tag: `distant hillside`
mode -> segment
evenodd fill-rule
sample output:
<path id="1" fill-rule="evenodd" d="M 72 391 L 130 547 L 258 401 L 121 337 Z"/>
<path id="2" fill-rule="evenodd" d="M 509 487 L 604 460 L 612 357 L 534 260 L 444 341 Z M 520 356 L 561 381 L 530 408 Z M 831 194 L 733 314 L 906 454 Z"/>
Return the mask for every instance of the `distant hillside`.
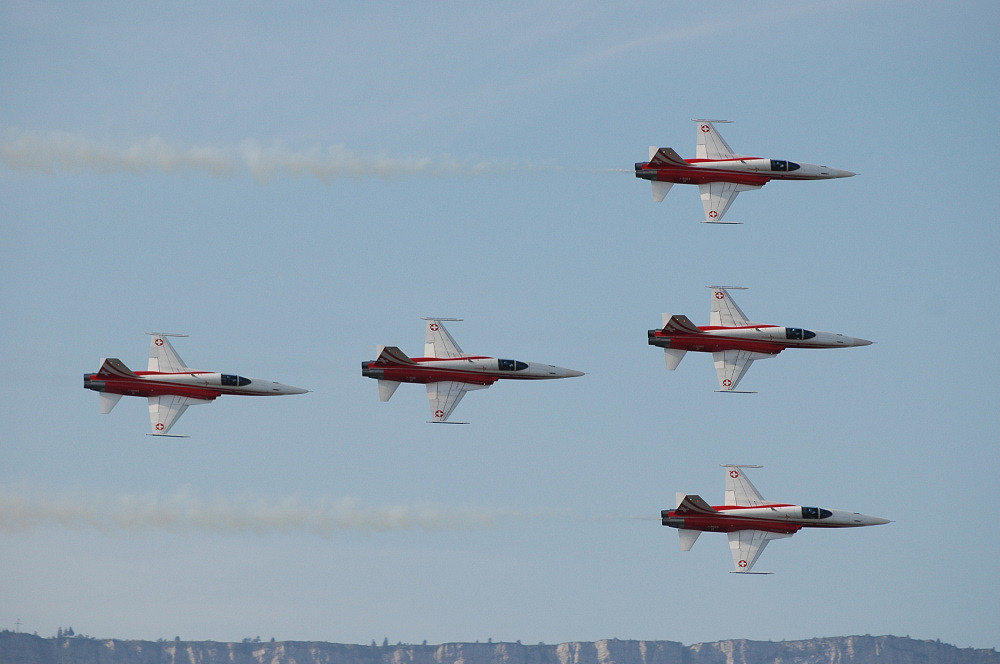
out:
<path id="1" fill-rule="evenodd" d="M 996 650 L 962 649 L 944 643 L 889 636 L 852 636 L 776 642 L 730 640 L 686 646 L 678 642 L 605 640 L 544 645 L 522 645 L 518 643 L 456 643 L 437 645 L 364 646 L 318 642 L 258 642 L 224 643 L 216 642 L 100 640 L 88 637 L 48 638 L 8 631 L 0 632 L 0 664 L 772 664 L 1000 664 L 1000 654 Z"/>

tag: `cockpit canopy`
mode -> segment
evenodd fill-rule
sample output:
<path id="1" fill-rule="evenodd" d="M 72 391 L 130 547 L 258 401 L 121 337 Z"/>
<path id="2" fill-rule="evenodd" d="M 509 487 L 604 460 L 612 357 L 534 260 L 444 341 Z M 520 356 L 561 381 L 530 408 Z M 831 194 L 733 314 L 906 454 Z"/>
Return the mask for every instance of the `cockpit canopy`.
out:
<path id="1" fill-rule="evenodd" d="M 803 519 L 821 519 L 830 517 L 833 513 L 829 510 L 815 507 L 803 507 L 801 509 Z"/>
<path id="2" fill-rule="evenodd" d="M 799 169 L 800 165 L 794 162 L 784 160 L 780 160 L 770 159 L 771 171 L 778 171 L 782 172 L 793 171 Z"/>
<path id="3" fill-rule="evenodd" d="M 524 362 L 507 359 L 498 359 L 499 370 L 506 371 L 520 371 L 528 368 L 528 364 Z"/>
<path id="4" fill-rule="evenodd" d="M 816 336 L 816 333 L 811 331 L 799 328 L 785 328 L 786 332 L 786 338 L 788 339 L 799 340 L 810 339 Z"/>
<path id="5" fill-rule="evenodd" d="M 224 386 L 242 386 L 249 385 L 252 381 L 249 379 L 241 376 L 233 375 L 221 374 L 221 384 Z"/>

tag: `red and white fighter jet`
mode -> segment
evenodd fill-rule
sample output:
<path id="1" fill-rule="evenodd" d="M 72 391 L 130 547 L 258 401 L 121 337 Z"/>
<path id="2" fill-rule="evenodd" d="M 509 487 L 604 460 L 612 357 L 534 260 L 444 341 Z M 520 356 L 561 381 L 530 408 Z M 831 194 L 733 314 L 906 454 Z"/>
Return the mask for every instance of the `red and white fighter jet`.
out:
<path id="1" fill-rule="evenodd" d="M 635 163 L 635 177 L 651 181 L 654 202 L 661 202 L 674 183 L 699 185 L 705 213 L 705 223 L 740 223 L 730 221 L 724 222 L 723 217 L 739 192 L 758 189 L 771 180 L 812 180 L 850 177 L 856 173 L 824 166 L 774 159 L 753 157 L 736 154 L 716 130 L 714 123 L 731 122 L 723 120 L 698 120 L 696 158 L 685 160 L 671 148 L 649 147 L 649 161 Z"/>
<path id="2" fill-rule="evenodd" d="M 426 326 L 424 357 L 410 358 L 397 347 L 378 345 L 376 361 L 362 361 L 362 375 L 378 381 L 380 401 L 388 401 L 402 382 L 426 384 L 432 415 L 431 423 L 447 423 L 449 416 L 467 391 L 487 388 L 499 379 L 537 380 L 583 376 L 582 372 L 551 365 L 467 354 L 462 351 L 443 325 L 443 321 L 457 321 L 462 319 L 446 318 L 424 318 Z"/>
<path id="3" fill-rule="evenodd" d="M 684 315 L 663 314 L 663 329 L 648 330 L 648 344 L 664 348 L 667 369 L 675 370 L 687 351 L 709 352 L 713 353 L 720 391 L 733 392 L 754 360 L 772 358 L 786 348 L 837 348 L 871 345 L 871 341 L 839 334 L 751 322 L 732 299 L 728 291 L 739 287 L 708 286 L 712 289 L 710 322 L 709 326 L 696 326 Z"/>
<path id="4" fill-rule="evenodd" d="M 102 358 L 98 373 L 84 373 L 84 388 L 100 392 L 100 408 L 102 413 L 109 413 L 124 395 L 147 397 L 152 430 L 149 435 L 167 436 L 169 430 L 189 406 L 209 403 L 221 395 L 270 396 L 307 393 L 308 390 L 266 380 L 246 378 L 236 375 L 194 370 L 185 365 L 166 337 L 182 337 L 187 335 L 149 333 L 151 337 L 148 370 L 132 372 L 119 358 Z"/>
<path id="5" fill-rule="evenodd" d="M 804 527 L 827 528 L 857 527 L 891 523 L 888 519 L 852 512 L 765 501 L 744 473 L 742 469 L 762 467 L 746 465 L 723 465 L 726 471 L 724 505 L 710 506 L 698 495 L 676 494 L 676 509 L 660 511 L 662 525 L 678 529 L 681 549 L 688 552 L 703 531 L 728 533 L 735 573 L 767 574 L 767 572 L 750 572 L 769 540 L 790 537 Z"/>

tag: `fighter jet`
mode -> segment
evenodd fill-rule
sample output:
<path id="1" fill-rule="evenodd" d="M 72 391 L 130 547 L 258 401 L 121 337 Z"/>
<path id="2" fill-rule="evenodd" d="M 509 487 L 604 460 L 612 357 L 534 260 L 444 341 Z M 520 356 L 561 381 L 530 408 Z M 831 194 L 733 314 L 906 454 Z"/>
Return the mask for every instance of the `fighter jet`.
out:
<path id="1" fill-rule="evenodd" d="M 84 388 L 100 392 L 100 411 L 109 414 L 123 395 L 147 397 L 152 430 L 149 435 L 179 437 L 167 433 L 189 406 L 209 403 L 221 395 L 271 396 L 276 395 L 301 394 L 310 391 L 268 380 L 254 379 L 236 375 L 194 370 L 185 365 L 166 337 L 182 337 L 187 335 L 157 333 L 147 333 L 152 336 L 147 371 L 132 371 L 118 358 L 102 358 L 98 373 L 84 373 Z"/>
<path id="2" fill-rule="evenodd" d="M 767 574 L 769 572 L 750 572 L 769 540 L 790 537 L 803 527 L 830 528 L 857 527 L 891 523 L 887 519 L 852 512 L 769 502 L 764 499 L 743 472 L 743 468 L 761 468 L 753 465 L 726 465 L 724 505 L 711 507 L 698 495 L 676 494 L 676 509 L 661 511 L 662 525 L 678 529 L 681 549 L 688 552 L 703 531 L 728 533 L 735 573 Z"/>
<path id="3" fill-rule="evenodd" d="M 661 202 L 674 183 L 699 185 L 707 223 L 740 223 L 722 220 L 738 192 L 758 189 L 771 180 L 812 180 L 850 177 L 856 173 L 817 165 L 774 159 L 752 157 L 735 154 L 713 125 L 731 121 L 695 119 L 698 124 L 696 158 L 685 160 L 671 148 L 649 147 L 649 161 L 635 163 L 635 177 L 651 181 L 654 202 Z"/>
<path id="4" fill-rule="evenodd" d="M 743 288 L 733 287 L 708 286 L 712 288 L 710 326 L 695 326 L 685 315 L 662 314 L 663 328 L 647 330 L 648 344 L 664 348 L 667 370 L 675 370 L 687 351 L 712 352 L 715 364 L 720 392 L 739 392 L 736 388 L 754 360 L 772 358 L 786 348 L 836 348 L 871 345 L 871 341 L 839 334 L 750 322 L 743 312 L 732 299 L 728 291 Z"/>
<path id="5" fill-rule="evenodd" d="M 443 325 L 444 321 L 460 321 L 454 318 L 424 318 L 426 325 L 424 357 L 410 358 L 395 346 L 377 346 L 378 359 L 362 362 L 362 375 L 378 380 L 380 401 L 388 401 L 402 382 L 426 384 L 432 415 L 431 423 L 468 424 L 464 422 L 448 422 L 448 418 L 467 391 L 487 388 L 499 379 L 520 379 L 524 380 L 549 379 L 582 376 L 582 372 L 551 365 L 467 354 L 462 351 Z"/>

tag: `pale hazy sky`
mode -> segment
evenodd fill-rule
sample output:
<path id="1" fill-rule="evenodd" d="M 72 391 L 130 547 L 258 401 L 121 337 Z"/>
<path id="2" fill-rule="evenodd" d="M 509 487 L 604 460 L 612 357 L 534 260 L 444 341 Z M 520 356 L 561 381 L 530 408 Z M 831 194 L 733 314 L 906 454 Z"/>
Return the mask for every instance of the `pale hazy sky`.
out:
<path id="1" fill-rule="evenodd" d="M 990 511 L 998 502 L 997 282 L 998 18 L 996 3 L 818 2 L 759 4 L 622 3 L 419 4 L 66 3 L 6 1 L 0 5 L 0 301 L 5 379 L 0 385 L 0 626 L 52 635 L 60 625 L 99 637 L 237 640 L 249 636 L 353 642 L 520 640 L 526 643 L 623 638 L 699 641 L 887 633 L 995 648 L 999 536 Z M 774 576 L 736 577 L 724 535 L 705 534 L 690 553 L 680 552 L 676 533 L 652 520 L 679 490 L 722 501 L 722 462 L 763 464 L 751 477 L 766 498 L 888 516 L 893 525 L 841 531 L 808 531 L 770 545 L 757 565 Z M 790 351 L 753 367 L 740 385 L 756 395 L 717 394 L 711 356 L 691 353 L 674 373 L 645 338 L 665 310 L 706 324 L 712 283 L 746 286 L 736 300 L 752 319 L 871 338 L 877 345 L 840 351 Z M 403 385 L 386 404 L 359 368 L 381 342 L 419 355 L 425 315 L 465 318 L 448 329 L 466 351 L 556 364 L 588 372 L 582 379 L 505 384 L 467 395 L 455 413 L 470 426 L 432 427 L 424 388 Z M 149 439 L 146 402 L 126 398 L 107 416 L 80 379 L 106 355 L 144 369 L 153 330 L 188 333 L 174 345 L 189 365 L 307 386 L 309 395 L 272 399 L 226 398 L 188 411 L 174 429 L 187 439 Z M 738 152 L 849 168 L 859 176 L 834 182 L 777 183 L 741 195 L 727 215 L 743 226 L 705 226 L 697 187 L 676 186 L 661 204 L 627 171 L 656 143 L 693 157 L 696 117 L 733 119 L 719 130 Z"/>

